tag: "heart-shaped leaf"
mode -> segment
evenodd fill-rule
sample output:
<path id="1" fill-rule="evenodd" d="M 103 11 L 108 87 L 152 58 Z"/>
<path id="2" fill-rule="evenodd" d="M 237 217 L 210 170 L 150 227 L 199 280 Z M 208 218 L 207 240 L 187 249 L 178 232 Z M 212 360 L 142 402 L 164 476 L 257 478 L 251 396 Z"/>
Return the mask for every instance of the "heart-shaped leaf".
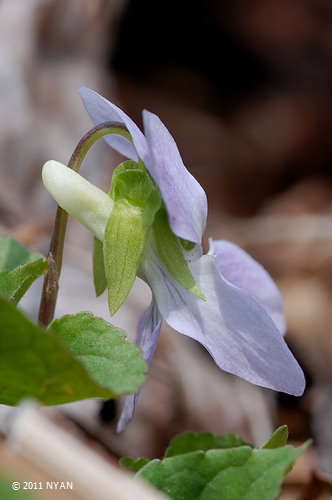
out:
<path id="1" fill-rule="evenodd" d="M 60 404 L 93 397 L 110 398 L 117 395 L 93 381 L 84 367 L 55 335 L 44 331 L 33 323 L 9 302 L 0 297 L 0 404 L 17 405 L 23 398 L 34 397 L 44 404 L 49 405 Z"/>
<path id="2" fill-rule="evenodd" d="M 147 480 L 174 500 L 273 500 L 277 498 L 279 493 L 281 484 L 287 469 L 306 449 L 306 445 L 297 449 L 287 446 L 274 449 L 253 449 L 248 446 L 241 446 L 232 448 L 198 451 L 174 456 L 160 460 L 153 460 L 139 470 L 136 476 Z"/>
<path id="3" fill-rule="evenodd" d="M 142 351 L 132 342 L 127 339 L 125 332 L 117 328 L 100 318 L 96 318 L 91 313 L 84 312 L 73 315 L 67 315 L 52 322 L 50 328 L 53 333 L 66 344 L 72 353 L 80 360 L 94 380 L 99 384 L 109 389 L 114 394 L 118 395 L 137 391 L 144 382 L 145 378 L 144 374 L 147 370 L 147 366 L 142 357 Z"/>

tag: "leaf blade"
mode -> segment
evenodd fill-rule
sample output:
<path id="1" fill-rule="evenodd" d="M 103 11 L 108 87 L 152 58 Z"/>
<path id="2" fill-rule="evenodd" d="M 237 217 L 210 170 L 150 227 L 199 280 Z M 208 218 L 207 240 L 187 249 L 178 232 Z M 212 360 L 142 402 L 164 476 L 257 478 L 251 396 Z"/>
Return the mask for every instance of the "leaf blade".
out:
<path id="1" fill-rule="evenodd" d="M 60 404 L 94 397 L 109 398 L 115 397 L 109 390 L 96 384 L 91 378 L 83 366 L 55 336 L 45 332 L 33 323 L 9 302 L 0 297 L 0 400 L 1 404 L 16 405 L 24 398 L 33 397 L 39 400 L 42 404 L 49 405 Z"/>
<path id="2" fill-rule="evenodd" d="M 17 304 L 34 281 L 47 271 L 47 261 L 40 253 L 32 252 L 23 245 L 14 239 L 8 236 L 0 237 L 0 295 L 14 303 Z"/>
<path id="3" fill-rule="evenodd" d="M 164 457 L 169 457 L 201 450 L 202 451 L 207 451 L 211 449 L 216 449 L 236 447 L 246 445 L 251 446 L 235 434 L 217 435 L 216 436 L 209 432 L 194 433 L 190 431 L 179 435 L 172 439 L 169 446 L 166 451 Z"/>
<path id="4" fill-rule="evenodd" d="M 214 500 L 219 497 L 225 500 L 273 500 L 277 498 L 284 475 L 289 466 L 306 450 L 306 444 L 300 448 L 296 449 L 288 446 L 275 449 L 253 449 L 247 446 L 241 446 L 233 448 L 191 452 L 183 455 L 178 455 L 160 460 L 153 460 L 139 470 L 137 477 L 147 480 L 174 500 Z"/>
<path id="5" fill-rule="evenodd" d="M 27 248 L 19 242 L 13 238 L 9 236 L 0 236 L 0 271 L 11 271 L 18 267 L 31 262 L 38 260 L 44 256 L 40 253 L 32 252 Z"/>
<path id="6" fill-rule="evenodd" d="M 92 378 L 100 385 L 107 388 L 114 394 L 118 395 L 136 392 L 144 382 L 147 365 L 143 359 L 141 350 L 132 342 L 127 339 L 124 331 L 114 327 L 102 319 L 94 317 L 91 313 L 84 312 L 72 315 L 67 315 L 53 321 L 49 327 L 53 334 L 63 341 L 70 350 L 82 363 Z"/>
<path id="7" fill-rule="evenodd" d="M 18 267 L 11 271 L 7 270 L 0 273 L 0 295 L 9 300 L 16 305 L 20 300 L 34 281 L 47 271 L 47 261 L 44 259 L 39 259 Z"/>

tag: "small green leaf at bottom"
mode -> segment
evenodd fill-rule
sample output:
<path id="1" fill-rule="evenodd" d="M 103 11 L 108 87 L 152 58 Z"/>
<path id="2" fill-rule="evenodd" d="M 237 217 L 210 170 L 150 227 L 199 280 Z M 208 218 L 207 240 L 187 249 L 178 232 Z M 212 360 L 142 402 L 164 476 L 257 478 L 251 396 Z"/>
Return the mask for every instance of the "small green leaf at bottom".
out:
<path id="1" fill-rule="evenodd" d="M 212 433 L 208 432 L 195 433 L 190 431 L 182 434 L 173 438 L 165 453 L 165 457 L 169 457 L 195 451 L 206 451 L 210 449 L 218 449 L 235 447 L 247 445 L 250 446 L 249 444 L 234 434 L 218 435 L 213 435 Z"/>
<path id="2" fill-rule="evenodd" d="M 287 425 L 283 425 L 276 429 L 276 430 L 269 439 L 262 447 L 263 448 L 268 449 L 272 449 L 281 447 L 286 445 L 287 443 L 289 434 Z"/>
<path id="3" fill-rule="evenodd" d="M 305 445 L 297 449 L 287 446 L 274 449 L 253 449 L 248 446 L 241 446 L 233 448 L 199 451 L 178 455 L 161 460 L 153 460 L 146 465 L 137 473 L 137 477 L 147 480 L 174 500 L 273 500 L 277 498 L 280 491 L 280 487 L 286 471 L 291 464 L 304 452 L 307 446 Z"/>

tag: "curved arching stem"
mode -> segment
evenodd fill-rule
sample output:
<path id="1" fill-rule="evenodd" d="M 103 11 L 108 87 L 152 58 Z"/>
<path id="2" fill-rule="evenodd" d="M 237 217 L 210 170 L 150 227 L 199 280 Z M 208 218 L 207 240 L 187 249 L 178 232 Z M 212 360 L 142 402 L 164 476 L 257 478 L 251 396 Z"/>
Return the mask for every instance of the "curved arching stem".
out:
<path id="1" fill-rule="evenodd" d="M 68 218 L 68 214 L 58 205 L 49 251 L 47 256 L 48 264 L 48 270 L 45 276 L 41 298 L 38 321 L 40 325 L 47 327 L 52 320 L 54 316 L 58 290 L 58 283 L 61 271 L 64 242 Z M 114 122 L 104 122 L 90 129 L 82 138 L 77 145 L 69 161 L 68 167 L 78 172 L 85 157 L 88 151 L 96 141 L 106 135 L 113 134 L 121 135 L 132 142 L 132 138 L 127 129 L 122 123 Z"/>

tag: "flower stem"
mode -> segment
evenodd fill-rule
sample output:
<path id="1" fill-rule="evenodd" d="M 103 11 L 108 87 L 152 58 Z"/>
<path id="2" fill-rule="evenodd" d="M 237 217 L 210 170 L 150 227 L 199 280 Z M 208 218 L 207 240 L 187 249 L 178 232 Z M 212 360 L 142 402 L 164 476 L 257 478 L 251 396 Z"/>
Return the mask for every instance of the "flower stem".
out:
<path id="1" fill-rule="evenodd" d="M 60 206 L 58 206 L 55 221 L 50 247 L 47 258 L 48 262 L 48 270 L 45 276 L 41 298 L 38 321 L 40 325 L 47 327 L 52 320 L 54 316 L 58 290 L 58 283 L 62 266 L 62 258 L 68 215 Z M 84 135 L 77 145 L 67 166 L 78 172 L 83 161 L 90 147 L 99 139 L 108 134 L 115 134 L 120 135 L 132 142 L 132 139 L 127 129 L 122 123 L 112 122 L 105 122 L 92 128 Z"/>

